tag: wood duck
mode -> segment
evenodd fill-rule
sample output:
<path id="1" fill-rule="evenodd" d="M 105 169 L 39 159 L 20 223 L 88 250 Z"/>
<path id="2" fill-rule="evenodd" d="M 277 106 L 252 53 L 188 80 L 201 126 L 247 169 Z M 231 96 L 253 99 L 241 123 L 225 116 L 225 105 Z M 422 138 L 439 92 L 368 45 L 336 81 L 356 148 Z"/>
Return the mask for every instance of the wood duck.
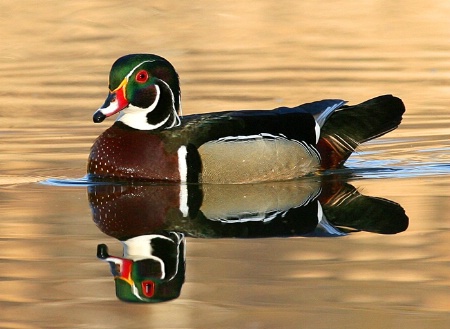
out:
<path id="1" fill-rule="evenodd" d="M 150 54 L 131 54 L 119 58 L 112 66 L 109 77 L 109 93 L 104 104 L 94 113 L 93 120 L 97 123 L 119 112 L 117 120 L 112 126 L 99 136 L 92 146 L 88 162 L 88 178 L 94 180 L 127 180 L 192 183 L 245 183 L 288 180 L 314 173 L 322 169 L 340 168 L 359 144 L 384 134 L 394 129 L 400 124 L 405 108 L 401 100 L 391 95 L 380 96 L 357 105 L 347 106 L 345 101 L 338 99 L 328 99 L 305 104 L 290 108 L 282 107 L 271 110 L 255 110 L 233 111 L 181 116 L 181 106 L 179 78 L 173 66 L 165 58 Z"/>

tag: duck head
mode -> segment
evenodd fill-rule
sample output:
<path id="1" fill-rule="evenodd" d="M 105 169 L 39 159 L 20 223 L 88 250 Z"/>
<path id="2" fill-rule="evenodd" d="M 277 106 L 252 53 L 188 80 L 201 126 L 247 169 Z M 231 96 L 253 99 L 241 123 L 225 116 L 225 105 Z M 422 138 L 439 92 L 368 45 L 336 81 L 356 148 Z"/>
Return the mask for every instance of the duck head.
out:
<path id="1" fill-rule="evenodd" d="M 150 54 L 131 54 L 119 58 L 112 66 L 109 77 L 109 93 L 104 103 L 94 114 L 93 119 L 94 123 L 100 123 L 106 118 L 120 112 L 117 120 L 134 129 L 143 130 L 165 129 L 180 125 L 180 120 L 178 115 L 181 111 L 179 78 L 173 66 L 165 59 L 159 56 Z"/>

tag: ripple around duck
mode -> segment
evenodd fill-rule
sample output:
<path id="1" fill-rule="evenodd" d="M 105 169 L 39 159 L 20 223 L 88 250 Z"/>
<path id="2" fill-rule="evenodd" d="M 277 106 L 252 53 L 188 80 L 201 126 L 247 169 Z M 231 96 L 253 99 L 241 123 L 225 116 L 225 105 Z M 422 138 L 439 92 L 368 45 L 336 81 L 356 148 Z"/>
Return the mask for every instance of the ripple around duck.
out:
<path id="1" fill-rule="evenodd" d="M 347 172 L 362 178 L 408 178 L 428 176 L 441 176 L 450 174 L 450 148 L 446 136 L 442 135 L 435 139 L 430 139 L 430 137 L 419 137 L 414 139 L 409 137 L 405 137 L 400 139 L 391 139 L 385 138 L 374 140 L 362 145 L 363 152 L 358 150 L 345 162 L 346 168 L 336 172 Z M 326 171 L 326 173 L 337 173 L 334 171 Z"/>
<path id="2" fill-rule="evenodd" d="M 362 178 L 378 179 L 393 178 L 409 178 L 431 176 L 441 176 L 450 174 L 450 164 L 446 163 L 412 163 L 399 165 L 399 160 L 367 160 L 358 159 L 354 160 L 348 160 L 347 167 L 340 169 L 326 170 L 321 173 L 321 176 L 335 175 L 361 179 Z M 11 184 L 15 184 L 37 182 L 44 185 L 66 187 L 102 185 L 109 185 L 114 184 L 118 185 L 125 184 L 122 182 L 106 182 L 92 181 L 86 176 L 79 178 L 48 178 L 44 180 L 40 177 L 11 177 L 0 177 L 0 185 Z M 143 182 L 134 182 L 140 185 L 151 185 L 155 183 Z"/>
<path id="3" fill-rule="evenodd" d="M 87 175 L 83 177 L 79 178 L 50 178 L 43 180 L 39 181 L 40 184 L 52 186 L 67 187 L 84 187 L 96 185 L 116 185 L 114 184 L 120 185 L 120 183 L 108 182 L 95 182 L 89 179 Z"/>
<path id="4" fill-rule="evenodd" d="M 398 166 L 395 161 L 389 160 L 364 160 L 359 162 L 349 161 L 345 169 L 329 170 L 323 172 L 324 175 L 350 175 L 356 178 L 409 178 L 429 176 L 435 176 L 450 175 L 450 164 L 422 163 Z M 359 167 L 362 163 L 365 167 Z"/>

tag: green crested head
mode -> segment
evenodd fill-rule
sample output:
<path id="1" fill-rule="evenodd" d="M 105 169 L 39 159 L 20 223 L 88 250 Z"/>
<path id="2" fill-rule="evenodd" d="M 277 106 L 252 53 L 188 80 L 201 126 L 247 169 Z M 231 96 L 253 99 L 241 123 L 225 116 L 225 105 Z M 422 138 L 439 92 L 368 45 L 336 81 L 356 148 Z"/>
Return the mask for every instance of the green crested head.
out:
<path id="1" fill-rule="evenodd" d="M 112 66 L 109 77 L 109 87 L 110 91 L 116 90 L 126 77 L 128 77 L 127 93 L 126 97 L 132 100 L 133 92 L 140 89 L 144 89 L 156 81 L 154 79 L 159 79 L 167 83 L 174 94 L 175 101 L 178 109 L 179 96 L 180 94 L 179 77 L 171 63 L 162 57 L 151 54 L 131 54 L 118 58 Z"/>
<path id="2" fill-rule="evenodd" d="M 105 118 L 121 111 L 118 120 L 133 128 L 141 130 L 166 129 L 171 128 L 179 124 L 179 119 L 178 115 L 181 111 L 179 78 L 173 66 L 165 59 L 159 56 L 151 54 L 130 54 L 116 60 L 111 69 L 109 77 L 109 94 L 104 104 L 94 113 L 94 122 L 102 122 Z"/>

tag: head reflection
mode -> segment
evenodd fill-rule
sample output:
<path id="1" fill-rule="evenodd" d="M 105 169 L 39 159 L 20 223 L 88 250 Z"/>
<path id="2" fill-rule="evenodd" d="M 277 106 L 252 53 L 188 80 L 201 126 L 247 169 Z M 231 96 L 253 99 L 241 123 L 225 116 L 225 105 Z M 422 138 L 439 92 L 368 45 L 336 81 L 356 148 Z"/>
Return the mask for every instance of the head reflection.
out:
<path id="1" fill-rule="evenodd" d="M 129 302 L 160 302 L 173 299 L 179 296 L 185 275 L 185 253 L 184 251 L 185 239 L 183 234 L 174 232 L 168 232 L 163 234 L 152 234 L 139 236 L 122 241 L 124 250 L 123 257 L 112 256 L 108 252 L 108 247 L 104 244 L 98 245 L 97 252 L 98 258 L 109 263 L 111 271 L 115 281 L 116 291 L 116 296 L 121 300 Z"/>

